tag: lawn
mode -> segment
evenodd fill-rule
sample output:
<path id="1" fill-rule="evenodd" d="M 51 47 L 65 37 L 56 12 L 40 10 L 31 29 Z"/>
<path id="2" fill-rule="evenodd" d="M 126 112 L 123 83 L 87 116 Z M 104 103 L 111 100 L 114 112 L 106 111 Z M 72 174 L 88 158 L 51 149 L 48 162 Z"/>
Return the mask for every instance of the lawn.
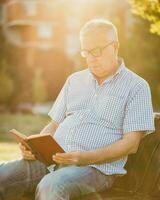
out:
<path id="1" fill-rule="evenodd" d="M 16 159 L 20 157 L 20 151 L 18 145 L 14 139 L 9 133 L 9 130 L 13 128 L 17 129 L 19 131 L 27 135 L 34 134 L 38 134 L 43 128 L 50 120 L 50 118 L 46 115 L 40 115 L 24 114 L 18 113 L 14 114 L 8 113 L 1 113 L 0 116 L 0 162 L 8 160 Z"/>
<path id="2" fill-rule="evenodd" d="M 18 145 L 19 144 L 8 142 L 0 142 L 0 162 L 10 160 L 17 159 L 21 157 L 20 152 Z"/>

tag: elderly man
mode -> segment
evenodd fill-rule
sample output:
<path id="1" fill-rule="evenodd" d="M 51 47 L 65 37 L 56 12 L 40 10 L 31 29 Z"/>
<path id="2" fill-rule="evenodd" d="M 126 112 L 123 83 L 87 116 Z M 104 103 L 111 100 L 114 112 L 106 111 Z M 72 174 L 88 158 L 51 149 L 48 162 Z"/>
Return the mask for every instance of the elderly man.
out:
<path id="1" fill-rule="evenodd" d="M 127 155 L 136 153 L 141 139 L 146 133 L 154 130 L 153 114 L 150 90 L 147 82 L 126 67 L 122 59 L 118 58 L 118 51 L 119 45 L 116 27 L 110 21 L 99 19 L 95 19 L 86 23 L 82 28 L 80 32 L 81 54 L 86 60 L 88 67 L 87 69 L 77 72 L 68 77 L 49 114 L 52 120 L 41 132 L 42 135 L 48 132 L 52 133 L 54 138 L 65 151 L 65 153 L 59 153 L 53 155 L 53 159 L 57 164 L 55 169 L 49 172 L 45 165 L 35 160 L 34 155 L 22 145 L 20 146 L 23 156 L 22 160 L 10 162 L 1 166 L 0 171 L 0 191 L 1 199 L 8 199 L 16 194 L 21 195 L 36 190 L 35 195 L 35 200 L 68 200 L 88 193 L 101 191 L 111 187 L 117 176 L 121 176 L 127 173 L 124 167 L 127 160 Z"/>

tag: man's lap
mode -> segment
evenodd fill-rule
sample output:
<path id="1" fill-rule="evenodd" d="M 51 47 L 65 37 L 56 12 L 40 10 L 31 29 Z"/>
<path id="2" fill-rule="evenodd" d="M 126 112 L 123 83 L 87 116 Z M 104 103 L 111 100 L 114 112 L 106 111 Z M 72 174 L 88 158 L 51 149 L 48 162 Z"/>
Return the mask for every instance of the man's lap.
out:
<path id="1" fill-rule="evenodd" d="M 47 169 L 41 162 L 37 161 L 28 161 L 21 159 L 23 160 L 18 160 L 6 163 L 0 165 L 0 194 L 7 199 L 14 196 L 21 196 L 27 193 L 34 192 L 37 186 L 37 190 L 36 194 L 43 191 L 44 195 L 46 188 L 52 193 L 62 190 L 68 192 L 71 196 L 75 197 L 81 195 L 93 192 L 97 192 L 105 189 L 108 187 L 110 187 L 113 181 L 113 177 L 103 174 L 95 168 L 89 166 L 85 166 L 81 167 L 72 165 L 73 166 L 63 166 L 55 171 L 49 173 Z"/>
<path id="2" fill-rule="evenodd" d="M 48 174 L 43 177 L 38 185 L 36 192 L 36 200 L 49 199 L 47 200 L 54 199 L 70 199 L 94 192 L 98 192 L 104 190 L 108 187 L 110 187 L 114 180 L 114 176 L 108 176 L 102 173 L 96 169 L 92 167 L 88 166 L 81 167 L 73 165 L 69 166 L 66 166 L 59 169 L 53 172 Z"/>

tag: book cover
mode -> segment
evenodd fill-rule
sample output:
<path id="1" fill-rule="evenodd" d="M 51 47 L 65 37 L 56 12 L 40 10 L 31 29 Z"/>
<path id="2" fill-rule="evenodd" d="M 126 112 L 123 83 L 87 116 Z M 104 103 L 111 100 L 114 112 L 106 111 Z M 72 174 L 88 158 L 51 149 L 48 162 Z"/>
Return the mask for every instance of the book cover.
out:
<path id="1" fill-rule="evenodd" d="M 17 141 L 21 143 L 27 148 L 34 154 L 36 158 L 48 166 L 53 164 L 55 163 L 52 159 L 52 155 L 59 152 L 59 153 L 63 153 L 64 151 L 62 148 L 54 139 L 49 133 L 47 134 L 42 135 L 38 134 L 29 136 L 28 137 L 14 129 L 13 129 L 9 132 L 15 137 Z"/>

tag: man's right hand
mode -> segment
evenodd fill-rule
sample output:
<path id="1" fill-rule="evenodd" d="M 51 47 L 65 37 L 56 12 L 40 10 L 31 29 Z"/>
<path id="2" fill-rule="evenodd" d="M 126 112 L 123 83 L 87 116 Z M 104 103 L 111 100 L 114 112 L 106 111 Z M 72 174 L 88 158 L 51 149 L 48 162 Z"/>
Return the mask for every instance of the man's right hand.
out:
<path id="1" fill-rule="evenodd" d="M 35 155 L 27 148 L 21 143 L 19 143 L 19 146 L 21 151 L 22 157 L 26 160 L 36 160 Z"/>

